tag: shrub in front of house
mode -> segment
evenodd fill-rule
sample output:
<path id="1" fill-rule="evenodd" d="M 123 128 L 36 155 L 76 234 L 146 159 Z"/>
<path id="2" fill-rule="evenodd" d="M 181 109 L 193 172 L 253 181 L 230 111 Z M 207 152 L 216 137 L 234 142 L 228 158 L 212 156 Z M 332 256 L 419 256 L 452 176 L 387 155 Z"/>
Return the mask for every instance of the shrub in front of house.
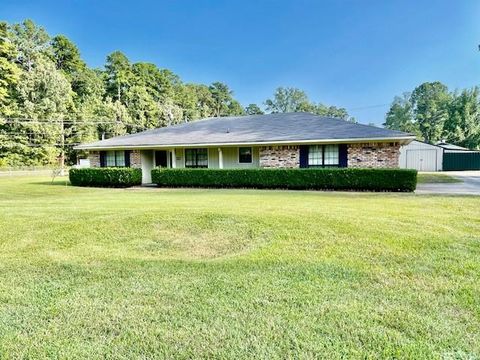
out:
<path id="1" fill-rule="evenodd" d="M 367 169 L 349 168 L 295 169 L 171 169 L 157 168 L 152 170 L 152 182 L 162 187 L 194 187 L 217 188 L 248 188 L 312 190 L 345 190 L 410 192 L 415 190 L 417 181 L 417 171 L 409 169 Z"/>
<path id="2" fill-rule="evenodd" d="M 124 187 L 128 187 L 141 184 L 142 176 L 141 169 L 136 168 L 120 167 L 116 168 L 112 167 L 110 168 L 85 168 L 71 169 L 69 172 L 69 178 L 72 185 L 77 186 L 102 187 L 113 187 L 117 188 Z"/>

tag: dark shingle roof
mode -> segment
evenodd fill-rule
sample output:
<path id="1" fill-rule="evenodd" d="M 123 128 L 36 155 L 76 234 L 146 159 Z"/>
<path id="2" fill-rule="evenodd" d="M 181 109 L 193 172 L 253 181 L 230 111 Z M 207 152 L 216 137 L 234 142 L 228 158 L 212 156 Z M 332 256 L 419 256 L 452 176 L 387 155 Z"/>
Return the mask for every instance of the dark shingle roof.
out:
<path id="1" fill-rule="evenodd" d="M 82 144 L 76 148 L 81 149 L 128 148 L 156 146 L 161 146 L 218 145 L 252 144 L 261 143 L 272 144 L 276 142 L 289 143 L 314 141 L 355 140 L 374 140 L 378 139 L 407 140 L 415 138 L 411 135 L 403 132 L 348 122 L 343 120 L 315 115 L 310 113 L 280 113 L 274 114 L 214 118 L 199 120 L 173 126 L 149 130 L 139 133 L 116 137 L 88 144 Z"/>

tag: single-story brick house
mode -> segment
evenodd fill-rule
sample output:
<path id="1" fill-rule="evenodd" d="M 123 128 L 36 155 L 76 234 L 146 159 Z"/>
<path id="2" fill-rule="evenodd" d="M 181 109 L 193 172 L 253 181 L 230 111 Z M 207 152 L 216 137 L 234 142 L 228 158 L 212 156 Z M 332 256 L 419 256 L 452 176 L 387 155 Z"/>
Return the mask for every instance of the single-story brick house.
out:
<path id="1" fill-rule="evenodd" d="M 309 113 L 279 113 L 275 114 L 212 118 L 116 137 L 75 147 L 89 152 L 90 166 L 95 167 L 126 166 L 142 168 L 143 177 L 142 183 L 151 183 L 151 169 L 157 166 L 175 168 L 270 168 L 275 167 L 296 168 L 319 167 L 349 167 L 396 168 L 399 164 L 400 146 L 408 143 L 415 138 L 410 134 L 361 124 L 357 124 L 338 119 L 319 116 Z"/>

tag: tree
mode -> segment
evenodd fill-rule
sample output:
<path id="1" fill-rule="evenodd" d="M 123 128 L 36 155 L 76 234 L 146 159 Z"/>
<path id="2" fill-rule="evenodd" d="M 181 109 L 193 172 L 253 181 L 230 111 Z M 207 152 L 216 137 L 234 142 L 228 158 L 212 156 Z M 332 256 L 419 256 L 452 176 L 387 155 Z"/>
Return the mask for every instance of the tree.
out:
<path id="1" fill-rule="evenodd" d="M 229 105 L 232 99 L 232 92 L 226 84 L 219 82 L 213 82 L 209 87 L 212 96 L 213 102 L 213 115 L 216 117 L 229 115 Z"/>
<path id="2" fill-rule="evenodd" d="M 448 116 L 443 129 L 443 137 L 449 142 L 472 149 L 480 147 L 480 110 L 479 89 L 476 87 L 472 89 L 466 89 L 457 94 L 457 92 L 452 95 L 452 100 L 448 108 Z"/>
<path id="3" fill-rule="evenodd" d="M 134 85 L 145 87 L 147 91 L 155 100 L 155 101 L 164 100 L 168 98 L 173 98 L 175 92 L 174 87 L 181 84 L 179 77 L 166 69 L 160 70 L 155 64 L 140 62 L 132 65 L 132 81 Z"/>
<path id="4" fill-rule="evenodd" d="M 71 113 L 75 112 L 70 84 L 63 74 L 56 69 L 54 64 L 47 58 L 38 57 L 30 71 L 23 71 L 16 89 L 16 107 L 15 118 L 27 119 L 28 121 L 20 121 L 11 123 L 2 130 L 9 135 L 9 140 L 0 146 L 0 157 L 10 157 L 9 162 L 15 164 L 52 164 L 60 152 L 58 146 L 61 141 L 62 127 L 59 121 L 68 117 Z"/>
<path id="5" fill-rule="evenodd" d="M 75 44 L 62 34 L 51 38 L 43 28 L 34 24 L 30 19 L 18 24 L 0 23 L 0 165 L 35 165 L 52 163 L 64 147 L 60 145 L 65 141 L 67 155 L 72 163 L 76 161 L 77 153 L 73 148 L 75 144 L 143 130 L 147 128 L 170 125 L 206 117 L 244 114 L 244 108 L 234 98 L 227 84 L 217 82 L 210 85 L 183 83 L 178 75 L 167 69 L 162 69 L 151 63 L 141 62 L 132 64 L 124 54 L 118 51 L 112 53 L 107 57 L 104 70 L 89 68 L 80 56 L 80 51 Z"/>
<path id="6" fill-rule="evenodd" d="M 245 114 L 244 109 L 240 103 L 237 100 L 231 99 L 228 105 L 228 115 L 231 116 L 240 116 Z"/>
<path id="7" fill-rule="evenodd" d="M 16 62 L 25 70 L 30 71 L 37 60 L 48 53 L 49 45 L 49 34 L 41 27 L 37 27 L 32 20 L 27 19 L 22 24 L 15 24 L 11 27 L 12 31 L 11 30 L 12 41 L 16 47 L 17 53 Z"/>
<path id="8" fill-rule="evenodd" d="M 248 115 L 261 115 L 265 113 L 260 109 L 261 108 L 257 105 L 252 103 L 253 104 L 249 104 L 245 109 L 245 113 Z"/>
<path id="9" fill-rule="evenodd" d="M 311 109 L 309 100 L 305 92 L 296 88 L 282 87 L 278 87 L 275 91 L 273 99 L 267 99 L 265 103 L 267 111 L 274 113 L 296 112 L 299 111 L 308 111 Z"/>
<path id="10" fill-rule="evenodd" d="M 428 82 L 420 85 L 412 91 L 411 99 L 414 116 L 419 130 L 426 142 L 431 143 L 438 141 L 441 139 L 444 124 L 448 116 L 448 106 L 450 99 L 447 87 L 439 82 Z"/>
<path id="11" fill-rule="evenodd" d="M 184 121 L 183 116 L 183 110 L 170 99 L 167 99 L 164 103 L 160 104 L 161 118 L 163 121 L 160 126 L 168 126 L 180 123 Z"/>
<path id="12" fill-rule="evenodd" d="M 73 43 L 66 37 L 62 35 L 58 35 L 53 38 L 51 42 L 51 57 L 55 64 L 57 69 L 65 72 L 69 76 L 84 69 L 86 65 L 80 57 L 80 53 L 76 45 Z"/>
<path id="13" fill-rule="evenodd" d="M 16 55 L 16 50 L 9 38 L 7 24 L 3 22 L 0 25 L 0 115 L 9 116 L 13 110 L 11 107 L 13 99 L 12 98 L 12 94 L 20 76 L 20 69 L 14 62 Z"/>
<path id="14" fill-rule="evenodd" d="M 317 105 L 313 104 L 313 108 L 309 111 L 316 114 L 322 116 L 337 118 L 352 122 L 356 122 L 355 118 L 351 117 L 348 113 L 348 112 L 345 108 L 341 108 L 334 106 L 327 106 L 323 104 L 319 103 Z"/>
<path id="15" fill-rule="evenodd" d="M 148 93 L 146 88 L 141 86 L 136 85 L 129 88 L 125 96 L 128 112 L 132 121 L 137 127 L 132 129 L 130 132 L 138 132 L 138 126 L 142 127 L 141 130 L 150 128 L 159 127 L 159 109 L 158 104 L 150 94 Z"/>
<path id="16" fill-rule="evenodd" d="M 88 97 L 95 97 L 100 99 L 104 98 L 106 93 L 105 82 L 105 73 L 97 69 L 84 68 L 79 71 L 74 73 L 70 80 L 72 88 L 76 95 L 76 99 L 81 102 Z"/>
<path id="17" fill-rule="evenodd" d="M 386 119 L 383 125 L 389 129 L 403 131 L 409 133 L 415 134 L 421 137 L 421 134 L 417 124 L 414 119 L 413 106 L 411 100 L 411 93 L 405 93 L 401 96 L 396 96 L 389 110 L 386 115 Z"/>
<path id="18" fill-rule="evenodd" d="M 214 99 L 210 90 L 208 86 L 201 84 L 187 84 L 186 86 L 190 88 L 195 93 L 196 99 L 197 118 L 203 118 L 210 117 L 214 115 Z"/>
<path id="19" fill-rule="evenodd" d="M 124 96 L 133 78 L 132 71 L 130 63 L 128 59 L 124 54 L 119 51 L 115 51 L 107 57 L 106 65 L 105 65 L 107 77 L 107 91 L 109 95 L 113 98 L 117 100 L 124 101 Z"/>
<path id="20" fill-rule="evenodd" d="M 346 109 L 333 106 L 327 106 L 321 103 L 317 103 L 311 102 L 305 92 L 296 88 L 286 88 L 280 87 L 275 90 L 274 97 L 275 98 L 266 100 L 265 104 L 268 111 L 275 113 L 294 112 L 310 112 L 322 116 L 338 118 L 349 121 L 355 122 L 354 118 L 350 117 Z"/>

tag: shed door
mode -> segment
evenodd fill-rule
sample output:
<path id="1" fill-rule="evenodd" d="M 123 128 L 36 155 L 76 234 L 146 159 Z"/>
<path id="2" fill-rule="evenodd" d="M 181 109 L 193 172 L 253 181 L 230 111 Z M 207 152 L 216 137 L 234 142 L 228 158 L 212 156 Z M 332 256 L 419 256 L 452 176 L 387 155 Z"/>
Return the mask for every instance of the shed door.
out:
<path id="1" fill-rule="evenodd" d="M 415 169 L 419 171 L 437 171 L 437 150 L 433 149 L 412 149 L 406 151 L 406 167 L 408 168 Z"/>

